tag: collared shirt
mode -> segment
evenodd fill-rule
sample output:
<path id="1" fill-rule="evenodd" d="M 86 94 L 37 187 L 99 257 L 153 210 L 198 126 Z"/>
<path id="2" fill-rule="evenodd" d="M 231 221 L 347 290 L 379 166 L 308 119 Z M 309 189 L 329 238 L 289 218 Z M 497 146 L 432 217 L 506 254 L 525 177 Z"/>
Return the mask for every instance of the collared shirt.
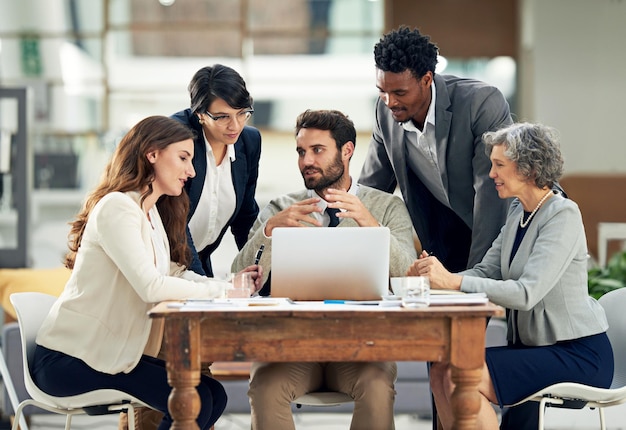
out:
<path id="1" fill-rule="evenodd" d="M 408 166 L 418 177 L 438 200 L 450 208 L 446 187 L 444 185 L 447 181 L 447 176 L 445 160 L 445 147 L 437 147 L 437 143 L 435 133 L 435 119 L 436 90 L 434 80 L 431 85 L 431 89 L 432 97 L 424 124 L 423 130 L 419 130 L 411 120 L 402 123 L 405 132 L 406 157 Z M 443 163 L 438 161 L 443 159 Z"/>
<path id="2" fill-rule="evenodd" d="M 205 135 L 205 141 L 207 165 L 207 170 L 202 192 L 196 209 L 189 222 L 189 229 L 196 248 L 199 252 L 217 240 L 221 231 L 231 218 L 236 206 L 236 197 L 231 174 L 231 163 L 235 161 L 235 150 L 234 145 L 227 145 L 227 152 L 226 156 L 220 165 L 216 164 L 215 156 Z"/>

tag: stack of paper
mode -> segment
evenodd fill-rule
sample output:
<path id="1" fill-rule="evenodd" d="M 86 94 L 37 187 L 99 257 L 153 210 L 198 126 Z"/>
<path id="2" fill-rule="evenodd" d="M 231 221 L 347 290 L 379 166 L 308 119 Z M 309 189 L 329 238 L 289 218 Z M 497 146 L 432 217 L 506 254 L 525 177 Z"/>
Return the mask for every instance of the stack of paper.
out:
<path id="1" fill-rule="evenodd" d="M 168 303 L 168 308 L 175 308 L 184 311 L 193 311 L 209 309 L 239 307 L 266 306 L 289 306 L 293 304 L 289 299 L 283 298 L 275 298 L 275 299 L 260 297 L 252 297 L 248 298 L 236 298 L 214 299 L 189 299 L 185 301 Z"/>
<path id="2" fill-rule="evenodd" d="M 430 305 L 453 305 L 484 304 L 488 303 L 488 299 L 485 293 L 463 293 L 459 294 L 430 294 Z"/>
<path id="3" fill-rule="evenodd" d="M 402 306 L 405 307 L 414 308 L 430 306 L 439 306 L 462 305 L 484 304 L 488 303 L 488 297 L 483 293 L 465 293 L 456 291 L 456 293 L 445 294 L 430 294 L 429 298 L 402 298 Z"/>

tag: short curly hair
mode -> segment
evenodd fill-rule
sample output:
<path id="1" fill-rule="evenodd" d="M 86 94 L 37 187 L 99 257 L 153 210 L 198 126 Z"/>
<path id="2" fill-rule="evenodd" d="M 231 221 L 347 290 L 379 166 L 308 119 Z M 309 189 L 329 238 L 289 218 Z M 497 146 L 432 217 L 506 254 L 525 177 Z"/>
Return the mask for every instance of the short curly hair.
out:
<path id="1" fill-rule="evenodd" d="M 490 156 L 494 146 L 505 145 L 504 155 L 516 164 L 518 173 L 523 176 L 534 180 L 536 186 L 540 188 L 546 187 L 551 188 L 562 175 L 564 162 L 560 148 L 559 135 L 556 129 L 541 124 L 521 123 L 516 123 L 499 130 L 483 133 L 483 139 L 487 155 Z"/>
<path id="2" fill-rule="evenodd" d="M 434 75 L 437 62 L 438 48 L 435 44 L 431 42 L 429 36 L 421 34 L 417 28 L 412 30 L 408 27 L 402 26 L 397 29 L 385 34 L 374 47 L 374 54 L 376 66 L 379 70 L 386 72 L 401 73 L 408 69 L 417 80 L 430 71 Z"/>

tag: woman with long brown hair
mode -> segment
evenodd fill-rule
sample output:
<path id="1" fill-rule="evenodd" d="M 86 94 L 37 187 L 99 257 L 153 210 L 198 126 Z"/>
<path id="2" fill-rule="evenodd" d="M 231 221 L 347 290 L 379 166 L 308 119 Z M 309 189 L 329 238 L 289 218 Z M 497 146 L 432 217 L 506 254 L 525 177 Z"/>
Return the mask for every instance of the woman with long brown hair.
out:
<path id="1" fill-rule="evenodd" d="M 162 338 L 162 326 L 150 320 L 147 313 L 154 303 L 166 300 L 221 297 L 227 284 L 185 270 L 191 260 L 186 238 L 186 219 L 189 203 L 183 189 L 186 181 L 196 174 L 191 162 L 194 153 L 193 132 L 175 120 L 161 116 L 153 116 L 140 121 L 122 139 L 96 188 L 88 197 L 71 228 L 66 266 L 73 269 L 70 279 L 42 325 L 37 337 L 33 378 L 43 391 L 56 396 L 69 396 L 103 388 L 111 388 L 126 392 L 165 414 L 158 430 L 169 429 L 172 420 L 167 411 L 167 401 L 170 391 L 164 362 L 156 358 Z M 216 422 L 226 406 L 226 394 L 220 383 L 204 375 L 197 389 L 202 401 L 197 423 L 201 429 L 208 429 Z M 245 268 L 256 278 L 260 270 L 256 265 Z"/>

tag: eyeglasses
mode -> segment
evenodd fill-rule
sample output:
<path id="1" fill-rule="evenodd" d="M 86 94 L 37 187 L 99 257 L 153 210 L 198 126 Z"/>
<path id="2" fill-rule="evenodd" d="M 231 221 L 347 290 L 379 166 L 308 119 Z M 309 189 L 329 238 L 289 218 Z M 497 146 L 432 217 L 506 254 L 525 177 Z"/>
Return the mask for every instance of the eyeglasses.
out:
<path id="1" fill-rule="evenodd" d="M 221 126 L 225 126 L 229 124 L 232 120 L 232 116 L 228 114 L 224 115 L 214 115 L 207 111 L 206 110 L 206 115 L 210 117 L 217 125 Z M 236 121 L 239 123 L 244 123 L 248 121 L 251 117 L 254 112 L 254 109 L 247 109 L 237 113 L 235 116 Z"/>

